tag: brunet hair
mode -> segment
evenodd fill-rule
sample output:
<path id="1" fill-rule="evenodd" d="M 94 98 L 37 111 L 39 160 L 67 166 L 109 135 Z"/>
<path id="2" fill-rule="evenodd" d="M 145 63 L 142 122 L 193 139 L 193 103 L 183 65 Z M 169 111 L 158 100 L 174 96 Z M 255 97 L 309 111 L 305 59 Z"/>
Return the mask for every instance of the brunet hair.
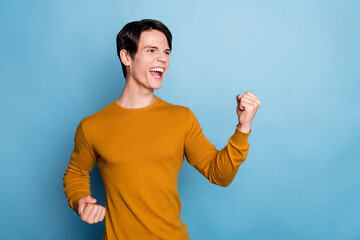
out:
<path id="1" fill-rule="evenodd" d="M 164 24 L 159 21 L 150 19 L 144 19 L 140 21 L 134 21 L 126 24 L 121 30 L 118 34 L 116 39 L 117 49 L 117 54 L 120 60 L 122 67 L 124 77 L 126 78 L 126 69 L 125 65 L 121 62 L 120 55 L 120 50 L 125 49 L 128 53 L 133 60 L 138 49 L 138 47 L 140 36 L 143 31 L 152 30 L 157 30 L 163 32 L 166 37 L 171 51 L 172 47 L 172 35 L 170 31 Z"/>

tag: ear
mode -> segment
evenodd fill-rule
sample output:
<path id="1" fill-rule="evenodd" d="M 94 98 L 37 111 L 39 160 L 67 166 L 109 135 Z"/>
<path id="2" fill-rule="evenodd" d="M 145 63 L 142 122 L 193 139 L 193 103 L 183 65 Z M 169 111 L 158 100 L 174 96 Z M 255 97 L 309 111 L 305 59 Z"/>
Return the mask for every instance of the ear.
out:
<path id="1" fill-rule="evenodd" d="M 120 53 L 120 57 L 121 61 L 125 66 L 129 66 L 130 64 L 130 60 L 131 58 L 129 54 L 125 49 L 121 49 Z"/>

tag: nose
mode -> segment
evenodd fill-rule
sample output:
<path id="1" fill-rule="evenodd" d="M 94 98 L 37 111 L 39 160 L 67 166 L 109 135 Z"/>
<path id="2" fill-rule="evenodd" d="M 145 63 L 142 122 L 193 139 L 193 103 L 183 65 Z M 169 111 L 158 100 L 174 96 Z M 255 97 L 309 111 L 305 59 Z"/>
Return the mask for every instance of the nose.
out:
<path id="1" fill-rule="evenodd" d="M 168 60 L 168 55 L 160 53 L 157 59 L 159 62 L 167 62 Z"/>

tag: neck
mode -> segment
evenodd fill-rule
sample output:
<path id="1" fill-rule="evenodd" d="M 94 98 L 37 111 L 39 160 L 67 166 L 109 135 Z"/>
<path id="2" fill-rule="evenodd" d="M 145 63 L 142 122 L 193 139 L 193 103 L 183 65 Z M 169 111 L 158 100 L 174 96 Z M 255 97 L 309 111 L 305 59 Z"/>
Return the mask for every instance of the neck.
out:
<path id="1" fill-rule="evenodd" d="M 126 82 L 125 86 L 122 92 L 120 97 L 117 99 L 117 103 L 121 106 L 125 108 L 141 108 L 146 107 L 154 103 L 155 102 L 154 89 L 149 89 L 142 87 L 135 83 L 135 81 L 128 81 L 131 79 L 127 79 Z"/>

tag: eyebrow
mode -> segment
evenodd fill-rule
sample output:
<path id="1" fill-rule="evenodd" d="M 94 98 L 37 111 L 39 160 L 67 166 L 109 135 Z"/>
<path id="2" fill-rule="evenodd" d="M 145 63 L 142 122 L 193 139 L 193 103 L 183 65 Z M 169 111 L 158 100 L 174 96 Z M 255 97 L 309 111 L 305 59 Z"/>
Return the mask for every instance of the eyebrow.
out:
<path id="1" fill-rule="evenodd" d="M 147 46 L 143 47 L 143 49 L 148 48 L 150 48 L 158 50 L 158 47 L 154 46 Z M 171 51 L 171 49 L 165 49 L 165 51 Z"/>

